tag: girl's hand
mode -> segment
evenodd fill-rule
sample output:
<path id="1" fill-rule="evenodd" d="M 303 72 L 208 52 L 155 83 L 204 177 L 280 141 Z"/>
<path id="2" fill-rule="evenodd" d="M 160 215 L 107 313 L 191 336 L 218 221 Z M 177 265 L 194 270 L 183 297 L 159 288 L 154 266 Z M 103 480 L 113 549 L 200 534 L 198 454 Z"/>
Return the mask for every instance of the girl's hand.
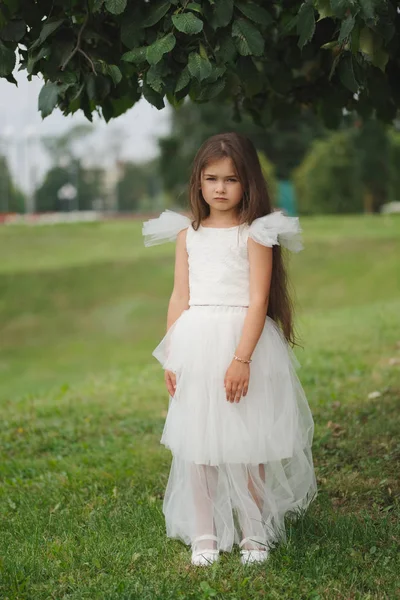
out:
<path id="1" fill-rule="evenodd" d="M 175 392 L 176 386 L 176 375 L 173 371 L 165 370 L 165 372 L 164 377 L 167 389 L 171 397 L 172 396 L 173 397 Z"/>
<path id="2" fill-rule="evenodd" d="M 239 402 L 242 396 L 246 396 L 248 389 L 250 374 L 250 365 L 233 359 L 229 367 L 226 372 L 224 382 L 227 400 L 231 402 Z"/>

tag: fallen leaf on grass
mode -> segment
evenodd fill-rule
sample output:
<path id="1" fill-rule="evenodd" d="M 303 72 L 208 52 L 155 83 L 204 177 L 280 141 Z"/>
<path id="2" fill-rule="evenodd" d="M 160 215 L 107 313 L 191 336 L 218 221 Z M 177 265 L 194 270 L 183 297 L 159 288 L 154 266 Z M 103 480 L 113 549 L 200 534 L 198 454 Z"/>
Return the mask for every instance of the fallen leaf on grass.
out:
<path id="1" fill-rule="evenodd" d="M 368 394 L 368 399 L 375 399 L 381 397 L 381 392 L 377 391 L 373 391 Z"/>
<path id="2" fill-rule="evenodd" d="M 343 434 L 346 430 L 339 424 L 332 421 L 328 421 L 327 426 L 328 428 L 332 430 L 332 436 L 337 437 Z"/>
<path id="3" fill-rule="evenodd" d="M 400 357 L 391 357 L 388 362 L 389 366 L 391 366 L 400 365 Z"/>

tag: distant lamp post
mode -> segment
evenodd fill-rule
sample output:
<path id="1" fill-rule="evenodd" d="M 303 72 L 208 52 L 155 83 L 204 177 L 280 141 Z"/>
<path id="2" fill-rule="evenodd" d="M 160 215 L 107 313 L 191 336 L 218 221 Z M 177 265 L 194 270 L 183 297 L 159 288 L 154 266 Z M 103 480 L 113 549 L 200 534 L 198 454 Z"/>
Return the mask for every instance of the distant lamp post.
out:
<path id="1" fill-rule="evenodd" d="M 75 186 L 69 183 L 65 184 L 58 190 L 57 195 L 61 203 L 62 210 L 66 204 L 68 211 L 72 211 L 75 200 L 77 196 L 77 190 Z"/>
<path id="2" fill-rule="evenodd" d="M 37 169 L 35 164 L 36 160 L 36 148 L 38 135 L 36 126 L 32 125 L 27 125 L 22 132 L 22 137 L 24 145 L 24 149 L 26 161 L 27 181 L 27 208 L 26 212 L 31 213 L 35 213 L 36 209 L 35 194 Z"/>
<path id="3" fill-rule="evenodd" d="M 75 194 L 72 199 L 68 197 L 64 199 L 71 201 L 71 203 L 68 209 L 69 211 L 75 210 L 75 211 L 79 210 L 79 199 L 78 195 L 79 183 L 79 167 L 77 161 L 73 159 L 71 155 L 64 154 L 60 158 L 58 163 L 60 167 L 68 171 L 69 177 L 73 183 L 69 184 L 65 184 L 62 189 L 66 187 L 70 186 L 75 189 Z M 72 201 L 75 201 L 73 204 Z"/>

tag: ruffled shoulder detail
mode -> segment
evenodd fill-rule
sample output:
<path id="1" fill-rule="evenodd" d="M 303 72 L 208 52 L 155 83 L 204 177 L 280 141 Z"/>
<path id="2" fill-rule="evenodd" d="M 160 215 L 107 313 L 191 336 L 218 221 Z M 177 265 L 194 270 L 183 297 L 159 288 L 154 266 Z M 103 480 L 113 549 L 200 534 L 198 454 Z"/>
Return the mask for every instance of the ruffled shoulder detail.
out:
<path id="1" fill-rule="evenodd" d="M 160 244 L 169 241 L 174 241 L 180 231 L 190 226 L 191 224 L 191 218 L 171 210 L 167 209 L 161 213 L 159 217 L 143 222 L 142 231 L 144 238 L 144 246 L 150 246 Z"/>
<path id="2" fill-rule="evenodd" d="M 296 253 L 303 249 L 302 234 L 302 230 L 300 226 L 298 217 L 290 217 L 285 215 L 279 210 L 258 218 L 253 221 L 249 228 L 249 236 L 257 242 L 266 246 L 281 245 Z"/>

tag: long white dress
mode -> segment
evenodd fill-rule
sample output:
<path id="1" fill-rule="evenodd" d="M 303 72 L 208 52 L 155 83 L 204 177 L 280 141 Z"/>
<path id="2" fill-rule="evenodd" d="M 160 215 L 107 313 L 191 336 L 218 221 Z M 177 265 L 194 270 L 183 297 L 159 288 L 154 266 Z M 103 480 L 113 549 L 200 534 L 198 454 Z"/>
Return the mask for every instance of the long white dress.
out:
<path id="1" fill-rule="evenodd" d="M 144 244 L 148 246 L 175 240 L 179 231 L 187 228 L 186 243 L 189 266 L 189 308 L 183 311 L 152 353 L 164 368 L 176 373 L 176 394 L 169 398 L 169 408 L 160 442 L 172 451 L 172 464 L 163 502 L 167 536 L 191 545 L 200 536 L 214 536 L 218 550 L 229 551 L 244 538 L 250 538 L 258 548 L 286 540 L 284 517 L 294 517 L 303 512 L 318 494 L 311 450 L 314 431 L 313 418 L 296 370 L 300 365 L 279 326 L 268 316 L 252 357 L 248 394 L 237 403 L 226 401 L 224 377 L 240 339 L 249 303 L 249 266 L 247 243 L 249 237 L 266 246 L 280 244 L 295 252 L 303 248 L 298 217 L 289 217 L 278 211 L 257 219 L 252 224 L 226 228 L 202 227 L 195 231 L 188 217 L 167 209 L 157 218 L 143 223 Z"/>

